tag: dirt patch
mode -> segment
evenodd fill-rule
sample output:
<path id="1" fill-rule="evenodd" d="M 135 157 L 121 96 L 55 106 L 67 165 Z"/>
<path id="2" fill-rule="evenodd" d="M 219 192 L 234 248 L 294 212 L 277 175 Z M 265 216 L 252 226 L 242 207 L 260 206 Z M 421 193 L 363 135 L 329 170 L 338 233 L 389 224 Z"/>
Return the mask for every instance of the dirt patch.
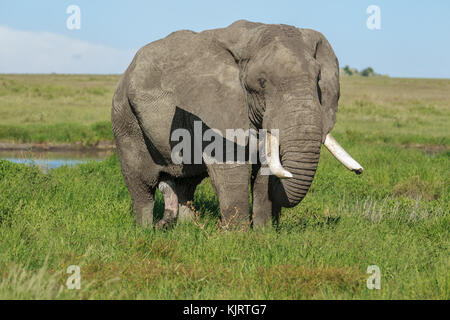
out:
<path id="1" fill-rule="evenodd" d="M 101 159 L 105 159 L 112 155 L 115 151 L 115 145 L 109 141 L 104 141 L 94 145 L 85 146 L 80 143 L 74 144 L 57 144 L 45 143 L 41 144 L 35 143 L 22 143 L 0 142 L 0 158 L 5 159 L 11 158 L 24 159 Z"/>
<path id="2" fill-rule="evenodd" d="M 87 146 L 80 143 L 72 144 L 56 143 L 24 143 L 4 142 L 0 142 L 0 151 L 20 151 L 43 152 L 64 152 L 77 151 L 84 152 L 107 151 L 112 151 L 116 149 L 114 142 L 104 140 L 106 141 L 100 141 L 96 144 Z"/>

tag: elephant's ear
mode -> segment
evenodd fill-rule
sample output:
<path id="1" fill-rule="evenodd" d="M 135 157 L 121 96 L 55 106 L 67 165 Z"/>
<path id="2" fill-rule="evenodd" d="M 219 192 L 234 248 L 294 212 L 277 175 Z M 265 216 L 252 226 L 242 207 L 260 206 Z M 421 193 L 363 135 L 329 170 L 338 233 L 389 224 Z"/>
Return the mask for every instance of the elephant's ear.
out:
<path id="1" fill-rule="evenodd" d="M 325 140 L 325 136 L 332 130 L 336 121 L 336 114 L 338 107 L 338 102 L 340 94 L 339 75 L 339 65 L 338 60 L 331 46 L 325 37 L 319 32 L 308 29 L 301 29 L 301 31 L 313 47 L 315 60 L 320 64 L 320 71 L 318 84 L 319 96 L 323 112 L 323 141 Z"/>

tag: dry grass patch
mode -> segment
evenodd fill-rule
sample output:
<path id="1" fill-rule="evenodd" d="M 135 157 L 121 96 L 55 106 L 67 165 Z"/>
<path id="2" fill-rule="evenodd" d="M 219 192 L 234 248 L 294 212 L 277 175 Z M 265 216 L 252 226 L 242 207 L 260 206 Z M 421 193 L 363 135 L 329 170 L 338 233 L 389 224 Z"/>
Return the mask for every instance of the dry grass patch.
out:
<path id="1" fill-rule="evenodd" d="M 417 175 L 411 177 L 405 181 L 398 183 L 394 188 L 393 194 L 396 196 L 403 196 L 411 198 L 417 200 L 424 199 L 429 201 L 439 199 L 439 194 L 437 190 L 439 186 L 435 185 L 431 182 L 424 181 Z"/>
<path id="2" fill-rule="evenodd" d="M 277 296 L 278 291 L 280 297 L 284 297 L 288 299 L 319 298 L 324 298 L 323 293 L 327 291 L 350 292 L 354 294 L 362 288 L 366 275 L 357 269 L 351 268 L 341 268 L 325 266 L 326 267 L 311 267 L 287 265 L 281 265 L 267 268 L 260 268 L 258 271 L 259 277 L 266 289 L 267 294 Z"/>

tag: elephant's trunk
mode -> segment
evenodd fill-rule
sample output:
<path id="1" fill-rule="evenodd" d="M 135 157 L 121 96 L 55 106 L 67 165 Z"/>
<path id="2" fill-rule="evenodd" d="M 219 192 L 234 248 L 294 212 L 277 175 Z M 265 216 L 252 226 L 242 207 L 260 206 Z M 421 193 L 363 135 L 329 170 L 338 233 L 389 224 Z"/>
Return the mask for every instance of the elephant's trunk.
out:
<path id="1" fill-rule="evenodd" d="M 285 179 L 280 179 L 273 175 L 270 178 L 270 184 L 272 201 L 283 207 L 292 207 L 298 204 L 306 195 L 313 180 L 318 164 L 322 142 L 321 111 L 317 101 L 296 99 L 298 101 L 288 101 L 292 106 L 287 113 L 282 116 L 282 121 L 276 121 L 284 125 L 280 130 L 280 158 L 283 168 L 292 174 L 292 177 Z"/>

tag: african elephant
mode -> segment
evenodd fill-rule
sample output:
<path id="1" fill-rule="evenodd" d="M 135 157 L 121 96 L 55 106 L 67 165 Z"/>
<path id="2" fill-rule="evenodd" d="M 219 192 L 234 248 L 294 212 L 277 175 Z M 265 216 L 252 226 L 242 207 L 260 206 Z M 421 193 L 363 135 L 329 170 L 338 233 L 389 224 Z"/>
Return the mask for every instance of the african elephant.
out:
<path id="1" fill-rule="evenodd" d="M 191 214 L 187 203 L 192 200 L 196 186 L 208 175 L 218 199 L 223 222 L 232 226 L 249 225 L 249 183 L 252 194 L 252 226 L 267 226 L 278 219 L 281 207 L 294 207 L 304 198 L 313 180 L 318 163 L 322 142 L 350 170 L 361 173 L 363 168 L 345 152 L 329 133 L 335 124 L 339 95 L 339 72 L 337 59 L 330 45 L 321 33 L 286 25 L 271 25 L 240 20 L 225 28 L 204 31 L 199 33 L 184 30 L 172 33 L 165 38 L 151 43 L 140 49 L 119 82 L 112 103 L 112 126 L 123 176 L 130 193 L 137 222 L 148 227 L 153 223 L 154 192 L 158 186 L 164 195 L 165 213 L 156 226 L 167 227 L 177 219 L 187 219 Z M 193 133 L 193 121 L 201 121 L 205 128 L 214 128 L 223 133 L 227 129 L 267 129 L 266 154 L 271 175 L 261 174 L 261 163 L 238 162 L 230 163 L 207 163 L 203 157 L 200 163 L 174 163 L 172 152 L 174 147 L 171 136 L 175 129 L 184 128 Z M 274 128 L 279 130 L 278 137 L 271 133 Z"/>

